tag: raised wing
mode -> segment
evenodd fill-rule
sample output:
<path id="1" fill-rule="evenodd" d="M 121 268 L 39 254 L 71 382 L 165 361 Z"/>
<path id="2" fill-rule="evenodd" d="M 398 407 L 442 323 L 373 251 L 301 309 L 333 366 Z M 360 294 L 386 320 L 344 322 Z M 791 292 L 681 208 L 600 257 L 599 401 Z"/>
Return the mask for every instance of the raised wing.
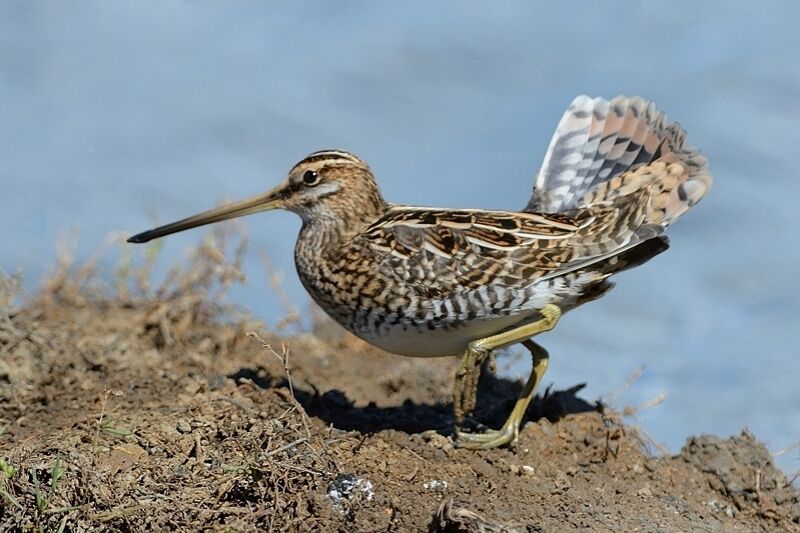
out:
<path id="1" fill-rule="evenodd" d="M 533 194 L 525 210 L 532 212 L 561 212 L 590 205 L 592 190 L 616 177 L 661 160 L 667 163 L 679 163 L 684 167 L 685 175 L 682 181 L 693 194 L 691 205 L 697 202 L 710 187 L 711 177 L 707 169 L 707 160 L 699 150 L 685 145 L 685 132 L 678 123 L 669 123 L 665 114 L 657 110 L 653 104 L 639 97 L 618 96 L 609 101 L 580 95 L 571 104 L 559 122 L 535 182 Z"/>

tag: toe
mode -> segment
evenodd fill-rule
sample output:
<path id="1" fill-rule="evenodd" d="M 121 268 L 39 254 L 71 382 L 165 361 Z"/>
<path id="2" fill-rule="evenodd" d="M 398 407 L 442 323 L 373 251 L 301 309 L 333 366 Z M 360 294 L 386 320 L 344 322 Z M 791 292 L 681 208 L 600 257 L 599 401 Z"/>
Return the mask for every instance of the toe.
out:
<path id="1" fill-rule="evenodd" d="M 456 442 L 459 447 L 470 449 L 489 449 L 504 446 L 513 443 L 516 439 L 515 432 L 511 428 L 502 430 L 491 430 L 480 433 L 467 433 L 459 432 L 456 434 L 457 438 Z"/>

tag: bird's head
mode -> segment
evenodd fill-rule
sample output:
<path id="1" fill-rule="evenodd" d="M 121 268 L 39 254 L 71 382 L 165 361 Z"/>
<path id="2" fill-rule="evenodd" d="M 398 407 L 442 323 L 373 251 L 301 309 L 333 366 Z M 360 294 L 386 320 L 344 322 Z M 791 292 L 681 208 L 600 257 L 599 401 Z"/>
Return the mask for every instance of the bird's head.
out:
<path id="1" fill-rule="evenodd" d="M 339 150 L 326 150 L 310 154 L 292 168 L 282 183 L 266 193 L 244 200 L 226 205 L 130 237 L 129 242 L 140 243 L 188 229 L 237 217 L 274 209 L 285 209 L 299 214 L 306 224 L 336 224 L 344 226 L 369 223 L 380 215 L 386 206 L 369 167 L 355 155 Z"/>

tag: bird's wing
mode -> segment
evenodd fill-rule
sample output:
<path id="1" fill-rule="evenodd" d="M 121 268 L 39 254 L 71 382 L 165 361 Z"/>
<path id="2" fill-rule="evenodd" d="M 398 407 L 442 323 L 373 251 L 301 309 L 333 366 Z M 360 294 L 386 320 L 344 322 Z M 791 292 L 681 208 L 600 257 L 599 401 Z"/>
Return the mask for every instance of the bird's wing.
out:
<path id="1" fill-rule="evenodd" d="M 650 238 L 656 234 L 652 231 L 636 234 L 643 221 L 644 201 L 613 202 L 578 213 L 573 217 L 556 214 L 524 213 L 470 209 L 452 210 L 395 206 L 359 236 L 375 254 L 382 257 L 383 271 L 397 277 L 398 282 L 419 286 L 423 285 L 434 290 L 475 289 L 488 284 L 519 287 L 590 265 L 636 245 L 645 237 Z"/>
<path id="2" fill-rule="evenodd" d="M 685 132 L 678 123 L 670 123 L 664 113 L 657 110 L 653 104 L 639 97 L 618 96 L 609 101 L 584 95 L 576 98 L 561 118 L 535 181 L 533 194 L 525 210 L 533 212 L 561 212 L 587 206 L 587 194 L 597 187 L 621 175 L 661 159 L 668 163 L 679 162 L 685 169 L 687 188 L 692 188 L 696 203 L 710 187 L 711 177 L 707 169 L 707 160 L 699 150 L 685 145 Z"/>

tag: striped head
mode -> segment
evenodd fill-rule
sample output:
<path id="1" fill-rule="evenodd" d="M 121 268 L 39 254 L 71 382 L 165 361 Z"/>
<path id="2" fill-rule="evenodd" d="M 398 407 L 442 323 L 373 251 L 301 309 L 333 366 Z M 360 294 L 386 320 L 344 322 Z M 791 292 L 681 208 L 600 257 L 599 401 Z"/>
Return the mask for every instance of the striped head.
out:
<path id="1" fill-rule="evenodd" d="M 382 214 L 386 206 L 373 175 L 366 163 L 351 153 L 338 150 L 325 150 L 310 154 L 299 162 L 290 170 L 286 179 L 275 190 L 281 201 L 280 207 L 294 212 L 301 216 L 306 223 L 327 220 L 345 221 L 356 219 L 371 221 Z"/>
<path id="2" fill-rule="evenodd" d="M 299 214 L 306 225 L 327 224 L 352 231 L 372 222 L 385 211 L 386 206 L 370 169 L 361 159 L 345 151 L 335 150 L 325 150 L 312 153 L 293 166 L 282 183 L 266 193 L 241 201 L 219 207 L 199 214 L 131 237 L 128 241 L 138 243 L 199 226 L 272 209 L 285 209 Z"/>

